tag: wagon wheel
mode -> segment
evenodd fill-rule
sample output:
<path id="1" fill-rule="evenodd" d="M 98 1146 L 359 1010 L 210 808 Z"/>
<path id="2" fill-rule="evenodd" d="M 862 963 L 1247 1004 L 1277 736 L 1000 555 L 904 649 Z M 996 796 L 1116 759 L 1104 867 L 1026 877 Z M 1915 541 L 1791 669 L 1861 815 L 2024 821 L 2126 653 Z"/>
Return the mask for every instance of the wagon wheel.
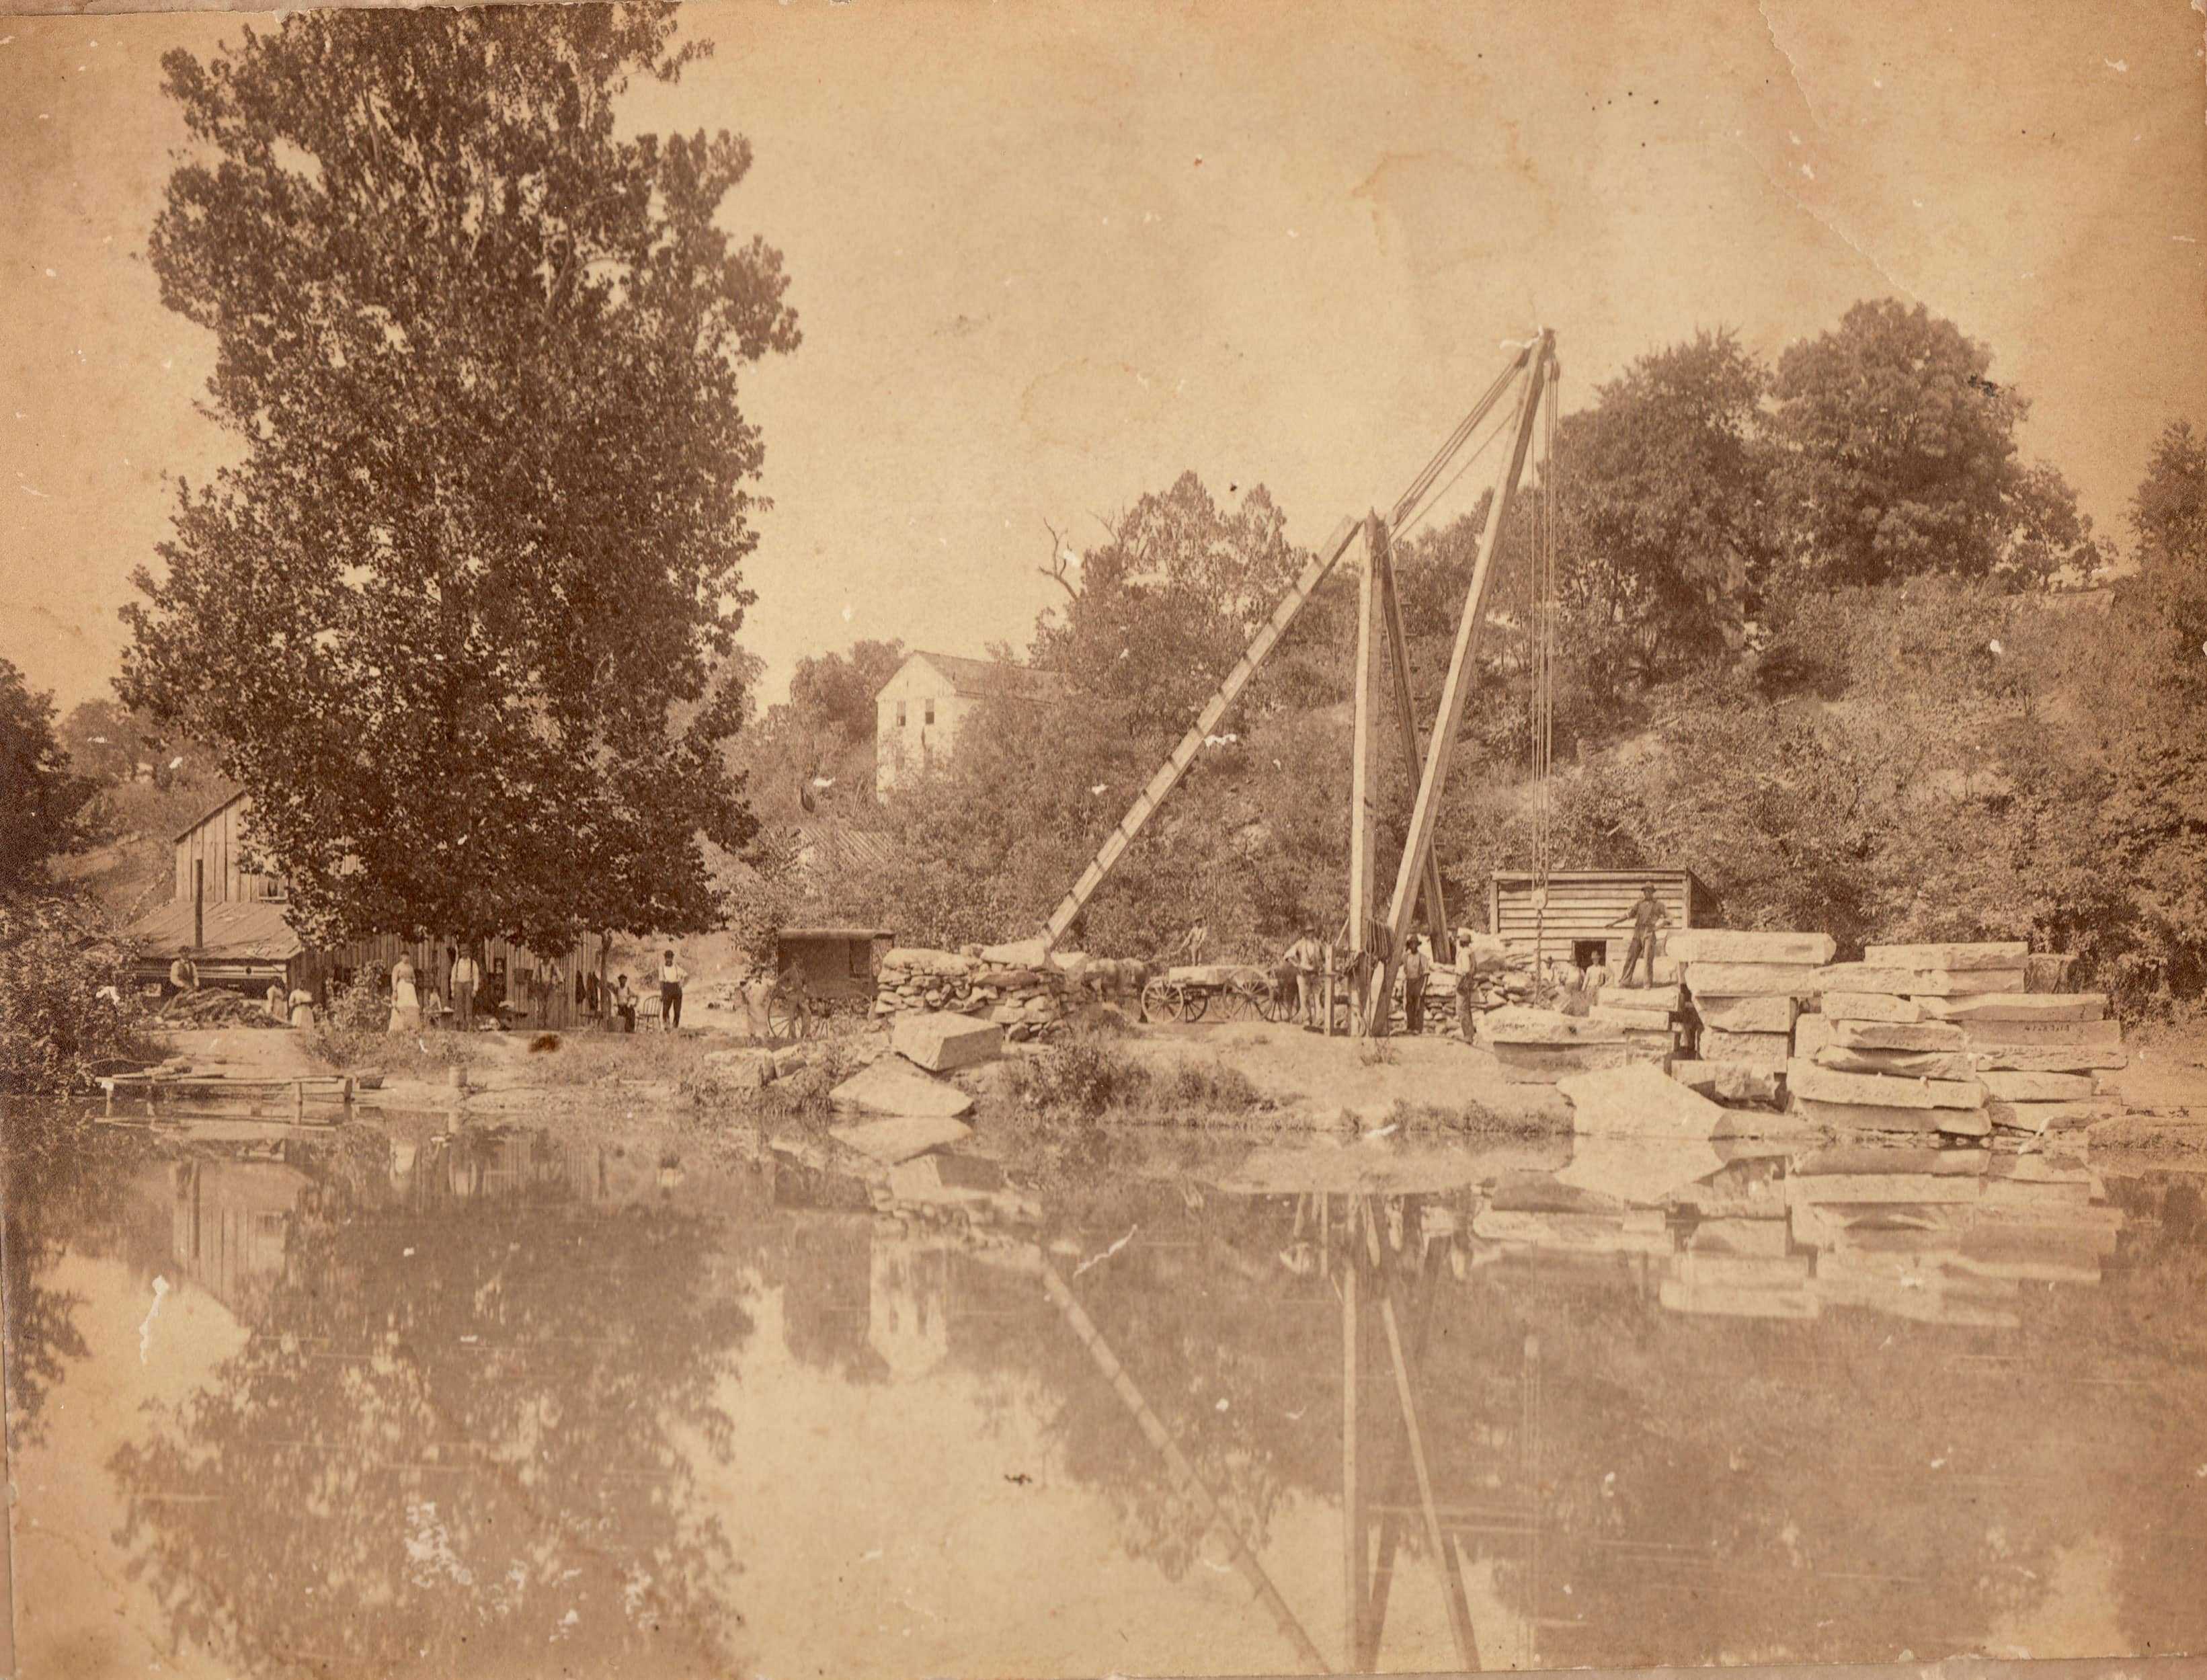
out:
<path id="1" fill-rule="evenodd" d="M 1262 987 L 1259 1007 L 1259 1013 L 1266 1022 L 1275 1024 L 1289 1023 L 1296 1018 L 1298 1008 L 1296 998 L 1291 988 L 1283 992 L 1277 984 Z"/>
<path id="2" fill-rule="evenodd" d="M 1205 1015 L 1212 995 L 1209 989 L 1201 987 L 1184 987 L 1182 990 L 1183 1002 L 1183 1013 L 1181 1019 L 1189 1023 L 1199 1021 Z"/>
<path id="3" fill-rule="evenodd" d="M 768 1020 L 770 1041 L 779 1042 L 787 1039 L 793 1042 L 810 1036 L 814 1027 L 814 1016 L 802 998 L 777 994 L 769 1001 Z"/>
<path id="4" fill-rule="evenodd" d="M 1269 990 L 1260 983 L 1247 976 L 1236 978 L 1219 996 L 1220 1013 L 1223 1019 L 1239 1021 L 1270 1018 L 1265 1013 L 1270 997 Z"/>
<path id="5" fill-rule="evenodd" d="M 1141 1007 L 1144 1019 L 1153 1021 L 1191 1019 L 1187 1013 L 1187 995 L 1183 988 L 1176 983 L 1160 978 L 1149 981 L 1141 992 Z"/>

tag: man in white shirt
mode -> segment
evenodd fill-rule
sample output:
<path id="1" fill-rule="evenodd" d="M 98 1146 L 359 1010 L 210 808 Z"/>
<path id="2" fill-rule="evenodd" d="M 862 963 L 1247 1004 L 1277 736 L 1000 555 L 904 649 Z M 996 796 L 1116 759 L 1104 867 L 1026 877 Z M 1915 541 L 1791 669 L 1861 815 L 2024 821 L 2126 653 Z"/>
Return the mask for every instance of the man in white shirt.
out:
<path id="1" fill-rule="evenodd" d="M 686 971 L 677 960 L 675 951 L 665 951 L 659 978 L 661 1004 L 661 1023 L 663 1031 L 674 1031 L 679 1028 L 684 986 L 687 978 Z"/>
<path id="2" fill-rule="evenodd" d="M 452 963 L 450 977 L 455 1025 L 460 1031 L 473 1031 L 475 1025 L 474 1006 L 475 991 L 481 978 L 479 967 L 470 954 L 462 952 Z"/>

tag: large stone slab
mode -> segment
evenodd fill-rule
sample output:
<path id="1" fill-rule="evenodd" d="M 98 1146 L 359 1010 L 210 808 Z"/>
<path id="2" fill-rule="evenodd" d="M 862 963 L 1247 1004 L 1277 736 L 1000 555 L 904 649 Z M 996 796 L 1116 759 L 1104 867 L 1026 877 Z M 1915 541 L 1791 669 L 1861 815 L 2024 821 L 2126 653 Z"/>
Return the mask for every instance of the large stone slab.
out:
<path id="1" fill-rule="evenodd" d="M 1796 1097 L 1791 1098 L 1792 1111 L 1805 1121 L 1842 1132 L 1914 1133 L 1970 1137 L 1989 1134 L 1991 1125 L 1983 1109 L 1893 1107 L 1882 1104 L 1839 1103 Z"/>
<path id="2" fill-rule="evenodd" d="M 1591 1007 L 1586 1019 L 1600 1025 L 1612 1026 L 1626 1032 L 1650 1032 L 1668 1035 L 1672 1016 L 1660 1011 L 1643 1011 L 1604 1005 Z"/>
<path id="3" fill-rule="evenodd" d="M 1822 1013 L 1829 1019 L 1902 1023 L 1911 1023 L 1923 1019 L 1920 1004 L 1911 999 L 1891 994 L 1834 991 L 1824 994 L 1821 1002 Z"/>
<path id="4" fill-rule="evenodd" d="M 1621 1029 L 1592 1021 L 1590 1017 L 1567 1017 L 1552 1011 L 1510 1005 L 1488 1012 L 1479 1018 L 1477 1030 L 1480 1037 L 1494 1044 L 1567 1046 L 1622 1042 Z"/>
<path id="5" fill-rule="evenodd" d="M 892 1031 L 892 1049 L 924 1070 L 939 1073 L 951 1072 L 991 1060 L 1002 1052 L 1002 1029 L 994 1020 L 952 1013 L 913 1013 L 898 1016 Z"/>
<path id="6" fill-rule="evenodd" d="M 2096 1094 L 2095 1082 L 2089 1073 L 2035 1072 L 2014 1070 L 1986 1070 L 1978 1075 L 1989 1096 L 2010 1102 L 2059 1102 L 2087 1100 Z"/>
<path id="7" fill-rule="evenodd" d="M 1863 1049 L 1835 1043 L 1818 1050 L 1812 1058 L 1818 1065 L 1838 1071 L 1905 1078 L 1924 1078 L 1938 1080 L 1967 1080 L 1977 1079 L 1977 1066 L 1965 1052 Z"/>
<path id="8" fill-rule="evenodd" d="M 846 1123 L 831 1127 L 831 1136 L 851 1149 L 891 1165 L 961 1141 L 971 1136 L 973 1128 L 959 1120 L 941 1116 L 900 1115 L 864 1121 Z"/>
<path id="9" fill-rule="evenodd" d="M 2079 1073 L 2092 1070 L 2116 1070 L 2127 1067 L 2128 1056 L 2120 1046 L 2092 1045 L 1977 1048 L 1973 1040 L 1970 1055 L 1978 1068 L 2047 1073 Z"/>
<path id="10" fill-rule="evenodd" d="M 1895 1109 L 1928 1109 L 1935 1106 L 1926 1081 L 1887 1078 L 1842 1072 L 1825 1067 L 1813 1061 L 1797 1058 L 1786 1066 L 1788 1090 L 1795 1099 Z"/>
<path id="11" fill-rule="evenodd" d="M 1820 966 L 1830 963 L 1837 948 L 1831 936 L 1821 933 L 1693 929 L 1670 933 L 1665 944 L 1667 954 L 1689 966 L 1703 962 L 1790 965 Z"/>
<path id="12" fill-rule="evenodd" d="M 1764 1032 L 1737 1032 L 1704 1027 L 1699 1035 L 1697 1046 L 1700 1060 L 1736 1063 L 1776 1072 L 1783 1069 L 1791 1052 L 1791 1034 L 1783 1031 Z"/>
<path id="13" fill-rule="evenodd" d="M 1794 1031 L 1795 1055 L 1810 1059 L 1820 1050 L 1835 1042 L 1836 1023 L 1823 1016 L 1816 1014 L 1803 1014 L 1797 1019 Z"/>
<path id="14" fill-rule="evenodd" d="M 1595 1006 L 1636 1011 L 1657 1011 L 1674 1013 L 1684 1007 L 1684 987 L 1675 983 L 1640 986 L 1611 985 L 1596 989 L 1589 1001 Z"/>
<path id="15" fill-rule="evenodd" d="M 2080 1130 L 2103 1120 L 2120 1118 L 2125 1111 L 2121 1100 L 2113 1097 L 2096 1097 L 2089 1100 L 2016 1102 L 1989 1098 L 1985 1110 L 1995 1127 L 2037 1136 L 2051 1132 Z"/>
<path id="16" fill-rule="evenodd" d="M 2081 1020 L 1972 1020 L 1961 1023 L 1968 1046 L 1972 1049 L 2033 1046 L 2119 1046 L 2121 1042 L 2121 1023 L 2110 1019 Z"/>
<path id="17" fill-rule="evenodd" d="M 1791 1031 L 1799 1010 L 1798 1000 L 1791 995 L 1773 995 L 1736 998 L 1712 996 L 1696 998 L 1696 1009 L 1705 1028 L 1737 1032 L 1786 1033 Z"/>
<path id="18" fill-rule="evenodd" d="M 974 1099 L 952 1085 L 920 1072 L 900 1059 L 885 1056 L 830 1091 L 830 1103 L 840 1107 L 886 1115 L 959 1118 L 971 1110 Z"/>
<path id="19" fill-rule="evenodd" d="M 1684 970 L 1685 986 L 1697 999 L 1703 995 L 1726 997 L 1778 995 L 1807 996 L 1821 991 L 1824 969 L 1803 964 L 1711 962 L 1689 962 Z"/>
<path id="20" fill-rule="evenodd" d="M 1795 1096 L 1824 1102 L 1859 1103 L 1894 1108 L 1981 1109 L 1986 1097 L 1983 1087 L 1975 1080 L 1948 1080 L 1913 1078 L 1907 1079 L 1844 1072 L 1827 1067 L 1815 1061 L 1796 1059 L 1786 1067 L 1788 1090 Z"/>
<path id="21" fill-rule="evenodd" d="M 1570 1075 L 1647 1063 L 1660 1067 L 1667 1058 L 1660 1049 L 1652 1049 L 1620 1038 L 1611 1042 L 1546 1044 L 1502 1042 L 1492 1046 L 1498 1067 L 1507 1079 L 1519 1084 L 1553 1084 Z"/>
<path id="22" fill-rule="evenodd" d="M 889 1169 L 888 1188 L 893 1203 L 960 1213 L 984 1222 L 1026 1223 L 1040 1218 L 1041 1209 L 1008 1184 L 1000 1167 L 992 1161 L 976 1157 L 930 1153 L 900 1163 Z"/>
<path id="23" fill-rule="evenodd" d="M 2018 970 L 2024 968 L 2030 951 L 2026 942 L 1997 942 L 1869 945 L 1865 948 L 1864 960 L 1869 966 L 1892 968 L 1959 972 L 1995 969 Z"/>
<path id="24" fill-rule="evenodd" d="M 1966 1048 L 1962 1030 L 1949 1024 L 1935 1022 L 1895 1023 L 1845 1020 L 1833 1023 L 1829 1043 L 1854 1049 L 1908 1051 L 1953 1051 Z"/>
<path id="25" fill-rule="evenodd" d="M 1732 1062 L 1678 1059 L 1671 1064 L 1669 1077 L 1720 1103 L 1776 1103 L 1782 1093 L 1782 1071 Z"/>
<path id="26" fill-rule="evenodd" d="M 2051 994 L 2024 992 L 2019 988 L 1998 989 L 1987 989 L 1985 995 L 1924 1001 L 1924 1013 L 1935 1019 L 1971 1023 L 1985 1022 L 2045 1023 L 2096 1022 L 2105 1018 L 2108 1001 L 2104 994 Z"/>
<path id="27" fill-rule="evenodd" d="M 1723 1108 L 1670 1079 L 1662 1068 L 1642 1061 L 1636 1065 L 1568 1076 L 1558 1080 L 1558 1091 L 1573 1104 L 1574 1132 L 1583 1134 L 1635 1138 L 1687 1138 L 1705 1139 L 1714 1135 L 1725 1118 Z"/>
<path id="28" fill-rule="evenodd" d="M 1944 997 L 2020 991 L 2024 972 L 2019 966 L 2006 969 L 1953 971 L 1911 969 L 1862 963 L 1834 965 L 1819 971 L 1818 991 L 1888 994 L 1917 998 Z"/>

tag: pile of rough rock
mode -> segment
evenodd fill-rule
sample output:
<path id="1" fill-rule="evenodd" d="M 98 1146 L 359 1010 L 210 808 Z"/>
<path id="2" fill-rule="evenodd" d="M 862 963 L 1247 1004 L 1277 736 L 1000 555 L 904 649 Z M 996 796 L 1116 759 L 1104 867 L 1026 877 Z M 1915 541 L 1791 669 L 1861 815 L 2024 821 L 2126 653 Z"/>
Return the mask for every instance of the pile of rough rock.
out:
<path id="1" fill-rule="evenodd" d="M 1065 972 L 1037 951 L 1021 948 L 972 948 L 960 953 L 915 948 L 894 948 L 884 954 L 879 966 L 874 1015 L 878 1018 L 937 1012 L 985 1019 L 1002 1028 L 1005 1037 L 1015 1043 L 1029 1040 L 1059 1023 L 1068 1013 L 1068 983 Z"/>
<path id="2" fill-rule="evenodd" d="M 1863 962 L 1825 969 L 1821 1015 L 1800 1021 L 1787 1080 L 1793 1107 L 1809 1119 L 1850 1128 L 1986 1136 L 1996 1129 L 2031 1135 L 2082 1127 L 2121 1112 L 2120 1098 L 2103 1089 L 2102 1074 L 2126 1066 L 2119 1023 L 2107 1019 L 2104 995 L 2028 990 L 2031 981 L 2046 978 L 2020 942 L 1868 947 Z"/>
<path id="3" fill-rule="evenodd" d="M 1822 989 L 1821 976 L 1837 949 L 1831 936 L 1819 933 L 1686 929 L 1668 936 L 1667 951 L 1681 966 L 1683 984 L 1698 1023 L 1695 1058 L 1674 1064 L 1672 1076 L 1721 1101 L 1775 1103 L 1793 1049 L 1794 1025 Z"/>
<path id="4" fill-rule="evenodd" d="M 176 993 L 164 1001 L 157 1013 L 163 1023 L 182 1028 L 249 1027 L 284 1027 L 288 1021 L 269 1015 L 264 1001 L 219 988 Z"/>

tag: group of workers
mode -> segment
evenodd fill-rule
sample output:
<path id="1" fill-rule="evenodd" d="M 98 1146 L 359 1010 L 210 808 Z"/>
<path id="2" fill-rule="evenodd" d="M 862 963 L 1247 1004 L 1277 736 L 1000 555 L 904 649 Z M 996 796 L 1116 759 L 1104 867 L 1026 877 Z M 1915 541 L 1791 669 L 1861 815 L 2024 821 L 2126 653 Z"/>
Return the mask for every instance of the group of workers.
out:
<path id="1" fill-rule="evenodd" d="M 389 1031 L 398 1034 L 438 1025 L 472 1032 L 480 1024 L 500 1024 L 507 998 L 507 979 L 503 962 L 487 977 L 474 955 L 456 947 L 446 947 L 444 987 L 439 986 L 433 954 L 427 974 L 416 965 L 410 952 L 403 952 L 391 972 Z M 596 972 L 577 967 L 572 974 L 572 1010 L 569 1008 L 569 978 L 555 958 L 538 966 L 525 983 L 539 1025 L 572 1025 L 574 1017 L 601 1019 L 609 1029 L 636 1031 L 640 998 L 625 972 L 606 985 Z M 263 998 L 271 1019 L 302 1029 L 316 1024 L 314 994 L 302 983 L 286 989 L 281 978 L 272 980 Z M 688 972 L 671 948 L 664 953 L 656 978 L 662 1031 L 679 1030 Z M 200 990 L 200 976 L 189 946 L 178 947 L 167 974 L 172 992 L 188 994 Z"/>
<path id="2" fill-rule="evenodd" d="M 1346 968 L 1333 963 L 1331 951 L 1319 941 L 1314 929 L 1307 924 L 1282 959 L 1294 977 L 1300 1018 L 1306 1025 L 1316 1027 L 1324 1001 L 1323 981 L 1329 972 L 1354 978 L 1360 964 L 1372 960 L 1363 954 L 1351 954 Z M 1654 984 L 1656 937 L 1670 918 L 1650 883 L 1626 915 L 1608 925 L 1631 930 L 1618 981 L 1632 987 L 1635 968 L 1644 968 L 1646 985 Z M 1423 1031 L 1426 989 L 1435 965 L 1421 935 L 1407 936 L 1400 966 L 1406 1031 L 1414 1035 Z M 1477 962 L 1474 930 L 1466 927 L 1456 930 L 1454 963 L 1459 1032 L 1467 1040 L 1473 1038 L 1479 991 L 1474 982 Z M 1612 982 L 1607 969 L 1598 961 L 1591 969 L 1566 965 L 1555 981 L 1560 1007 L 1565 1013 L 1585 1013 L 1591 996 Z"/>

